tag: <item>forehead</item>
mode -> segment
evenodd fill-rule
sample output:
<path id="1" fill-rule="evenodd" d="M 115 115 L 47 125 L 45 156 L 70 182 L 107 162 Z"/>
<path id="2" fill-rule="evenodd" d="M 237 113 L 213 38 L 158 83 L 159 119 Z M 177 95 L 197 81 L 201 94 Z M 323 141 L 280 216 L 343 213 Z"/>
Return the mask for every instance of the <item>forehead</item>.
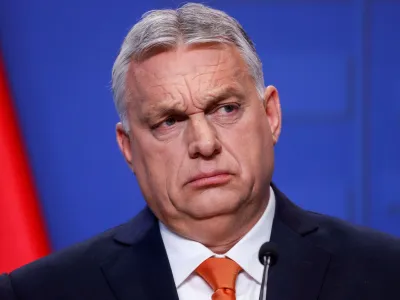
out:
<path id="1" fill-rule="evenodd" d="M 176 83 L 181 83 L 182 80 L 194 82 L 217 81 L 222 78 L 235 79 L 248 73 L 247 66 L 236 47 L 225 44 L 199 44 L 201 45 L 181 46 L 172 50 L 160 52 L 139 63 L 133 62 L 130 64 L 127 76 L 127 83 L 130 88 L 134 88 L 139 85 L 143 88 L 149 87 L 153 88 L 163 84 Z"/>
<path id="2" fill-rule="evenodd" d="M 247 66 L 236 47 L 224 44 L 206 44 L 202 45 L 181 46 L 175 49 L 166 51 L 159 52 L 143 61 L 138 63 L 133 61 L 130 65 L 127 76 L 128 99 L 136 108 L 144 104 L 150 104 L 154 106 L 155 102 L 195 96 L 201 98 L 204 96 L 212 89 L 231 84 L 236 86 L 245 84 L 249 76 L 250 78 Z"/>

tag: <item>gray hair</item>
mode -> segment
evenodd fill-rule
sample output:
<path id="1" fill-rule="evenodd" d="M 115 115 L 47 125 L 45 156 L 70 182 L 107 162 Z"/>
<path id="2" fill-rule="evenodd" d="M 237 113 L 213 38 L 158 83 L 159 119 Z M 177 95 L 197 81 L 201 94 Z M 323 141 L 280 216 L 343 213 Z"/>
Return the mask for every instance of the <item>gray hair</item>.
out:
<path id="1" fill-rule="evenodd" d="M 125 130 L 128 130 L 128 125 L 126 113 L 127 107 L 126 90 L 126 75 L 131 61 L 141 62 L 147 55 L 151 55 L 151 50 L 162 48 L 171 49 L 175 48 L 181 44 L 222 43 L 235 45 L 245 61 L 249 69 L 249 72 L 255 83 L 258 94 L 262 98 L 264 91 L 264 81 L 261 60 L 257 54 L 253 43 L 241 26 L 234 18 L 219 10 L 213 9 L 204 5 L 196 3 L 188 3 L 175 10 L 168 9 L 162 10 L 153 10 L 144 14 L 139 22 L 134 25 L 125 38 L 118 56 L 114 64 L 112 71 L 112 87 L 115 105 Z"/>

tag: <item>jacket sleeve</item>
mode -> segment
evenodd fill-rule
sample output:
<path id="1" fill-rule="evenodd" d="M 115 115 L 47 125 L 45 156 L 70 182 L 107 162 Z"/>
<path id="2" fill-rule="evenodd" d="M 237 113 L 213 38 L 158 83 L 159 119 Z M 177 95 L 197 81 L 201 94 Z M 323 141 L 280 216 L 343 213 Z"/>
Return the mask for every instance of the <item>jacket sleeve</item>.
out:
<path id="1" fill-rule="evenodd" d="M 17 300 L 17 299 L 13 291 L 13 290 L 10 277 L 6 274 L 2 274 L 1 276 L 0 274 L 0 300 Z"/>

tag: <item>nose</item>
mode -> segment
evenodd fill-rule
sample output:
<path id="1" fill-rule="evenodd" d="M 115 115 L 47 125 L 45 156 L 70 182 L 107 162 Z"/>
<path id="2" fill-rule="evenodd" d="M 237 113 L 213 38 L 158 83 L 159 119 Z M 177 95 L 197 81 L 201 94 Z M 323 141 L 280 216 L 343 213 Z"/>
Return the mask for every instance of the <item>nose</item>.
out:
<path id="1" fill-rule="evenodd" d="M 188 135 L 189 140 L 188 149 L 189 154 L 190 158 L 199 158 L 197 157 L 210 158 L 221 152 L 221 145 L 217 137 L 217 133 L 214 126 L 206 119 L 204 115 L 197 115 L 193 116 L 189 122 Z"/>

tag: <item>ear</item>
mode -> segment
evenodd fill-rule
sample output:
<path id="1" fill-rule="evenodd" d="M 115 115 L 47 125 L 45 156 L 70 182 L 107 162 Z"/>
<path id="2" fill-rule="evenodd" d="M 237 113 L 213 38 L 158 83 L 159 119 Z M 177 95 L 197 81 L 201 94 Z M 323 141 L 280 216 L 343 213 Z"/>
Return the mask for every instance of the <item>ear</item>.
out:
<path id="1" fill-rule="evenodd" d="M 274 145 L 276 144 L 280 135 L 281 129 L 281 122 L 282 120 L 280 102 L 279 97 L 277 89 L 273 86 L 269 86 L 265 89 L 264 98 L 264 106 L 266 114 L 267 115 L 271 131 Z"/>
<path id="2" fill-rule="evenodd" d="M 116 137 L 118 145 L 126 161 L 133 172 L 135 172 L 133 166 L 132 159 L 132 155 L 131 138 L 129 134 L 124 128 L 121 122 L 118 122 L 116 126 Z"/>

